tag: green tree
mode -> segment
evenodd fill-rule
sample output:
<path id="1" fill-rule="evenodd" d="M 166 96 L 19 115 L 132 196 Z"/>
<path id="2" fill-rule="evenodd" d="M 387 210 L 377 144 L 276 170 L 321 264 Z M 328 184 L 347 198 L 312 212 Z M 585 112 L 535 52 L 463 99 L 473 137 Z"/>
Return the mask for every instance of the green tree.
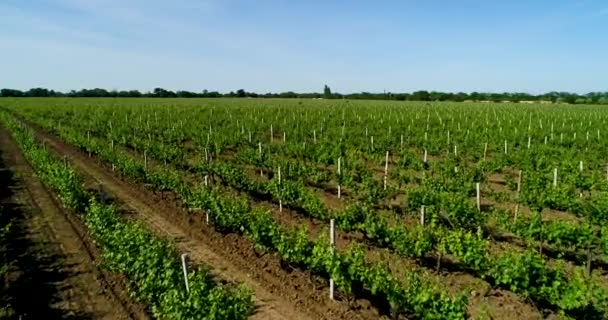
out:
<path id="1" fill-rule="evenodd" d="M 323 93 L 323 97 L 327 99 L 333 98 L 332 97 L 332 93 L 330 87 L 328 85 L 324 85 Z"/>

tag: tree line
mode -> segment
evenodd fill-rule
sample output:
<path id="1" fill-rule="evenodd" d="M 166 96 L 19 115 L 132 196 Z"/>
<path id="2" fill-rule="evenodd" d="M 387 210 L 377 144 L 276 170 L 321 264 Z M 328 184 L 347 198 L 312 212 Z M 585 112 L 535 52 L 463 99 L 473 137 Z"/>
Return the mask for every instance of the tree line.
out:
<path id="1" fill-rule="evenodd" d="M 524 93 L 513 93 L 509 92 L 499 93 L 491 93 L 475 92 L 467 93 L 461 92 L 457 93 L 421 90 L 409 93 L 393 93 L 389 92 L 379 93 L 366 92 L 343 94 L 333 92 L 326 84 L 322 93 L 298 93 L 290 91 L 279 93 L 262 93 L 248 92 L 243 89 L 222 93 L 215 91 L 204 90 L 200 92 L 182 91 L 172 91 L 161 88 L 157 88 L 149 92 L 141 92 L 137 90 L 119 91 L 98 88 L 90 89 L 74 90 L 67 92 L 63 92 L 41 88 L 34 88 L 24 91 L 13 89 L 0 89 L 0 97 L 127 97 L 131 98 L 146 97 L 171 98 L 221 98 L 226 97 L 233 98 L 237 97 L 266 98 L 309 98 L 342 99 L 388 100 L 409 101 L 452 101 L 456 102 L 471 101 L 506 102 L 552 102 L 578 104 L 608 104 L 608 92 L 593 92 L 585 94 L 580 94 L 565 92 L 552 92 L 535 95 Z"/>

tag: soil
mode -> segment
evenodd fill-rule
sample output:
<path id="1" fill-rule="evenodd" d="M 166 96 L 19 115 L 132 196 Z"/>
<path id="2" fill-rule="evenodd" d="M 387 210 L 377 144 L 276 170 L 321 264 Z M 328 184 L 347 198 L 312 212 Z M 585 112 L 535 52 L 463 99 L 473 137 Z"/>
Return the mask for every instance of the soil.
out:
<path id="1" fill-rule="evenodd" d="M 336 318 L 349 317 L 374 318 L 383 312 L 374 308 L 370 301 L 359 299 L 349 306 L 341 301 L 328 307 L 326 296 L 326 284 L 310 274 L 289 266 L 288 273 L 294 274 L 293 287 L 280 289 L 273 286 L 272 280 L 290 281 L 284 275 L 286 268 L 275 258 L 252 249 L 252 245 L 247 240 L 235 235 L 218 235 L 205 225 L 199 214 L 186 214 L 183 209 L 176 207 L 175 203 L 159 194 L 154 194 L 138 185 L 117 179 L 109 169 L 96 166 L 95 161 L 59 140 L 40 131 L 41 138 L 47 139 L 52 148 L 56 148 L 61 155 L 68 154 L 72 159 L 83 172 L 87 172 L 96 183 L 102 182 L 106 190 L 119 195 L 118 201 L 123 202 L 134 211 L 133 215 L 138 219 L 142 219 L 160 233 L 178 239 L 178 244 L 196 260 L 211 265 L 220 278 L 235 282 L 254 283 L 253 289 L 258 297 L 258 316 L 265 319 L 271 316 L 266 310 L 276 311 L 281 316 L 281 310 L 277 309 L 290 303 L 303 310 L 303 314 L 322 319 L 329 315 L 329 310 Z M 542 319 L 540 311 L 517 295 L 505 290 L 492 290 L 487 283 L 466 273 L 455 271 L 446 272 L 441 271 L 437 276 L 438 282 L 457 288 L 471 290 L 469 310 L 471 315 L 489 317 L 493 319 L 507 319 L 516 314 L 519 319 Z M 294 211 L 284 208 L 283 212 L 278 212 L 277 206 L 262 200 L 261 205 L 273 208 L 272 213 L 283 226 L 307 225 L 313 235 L 325 230 L 326 226 L 315 219 L 306 218 Z M 390 257 L 390 270 L 399 270 L 411 263 L 408 259 L 401 259 L 387 252 Z M 345 247 L 352 241 L 359 242 L 363 240 L 355 234 L 339 235 L 337 243 L 339 248 Z M 274 278 L 263 285 L 259 283 L 263 278 L 256 273 L 258 268 L 265 269 Z M 212 248 L 201 248 L 200 241 L 211 243 L 228 252 L 219 253 Z M 303 288 L 303 296 L 289 296 L 299 288 Z M 368 248 L 370 255 L 384 250 L 375 248 Z M 238 272 L 249 269 L 247 277 L 241 277 Z M 108 181 L 114 184 L 126 184 L 125 188 L 119 185 L 107 186 Z M 277 295 L 283 297 L 285 301 L 275 301 Z M 128 193 L 133 193 L 134 198 L 128 199 Z M 146 198 L 151 199 L 152 203 L 145 204 Z M 354 308 L 357 312 L 348 311 L 348 307 Z M 270 293 L 266 298 L 259 293 Z M 154 212 L 160 208 L 163 213 Z M 318 292 L 311 296 L 310 292 Z"/>
<path id="2" fill-rule="evenodd" d="M 11 219 L 16 233 L 11 239 L 8 255 L 13 262 L 4 285 L 7 289 L 5 298 L 10 310 L 9 318 L 22 319 L 148 319 L 143 306 L 130 302 L 120 279 L 100 270 L 97 266 L 99 256 L 91 242 L 84 235 L 82 226 L 58 205 L 52 194 L 45 188 L 25 159 L 18 147 L 5 129 L 0 129 L 0 206 Z"/>
<path id="3" fill-rule="evenodd" d="M 335 301 L 328 299 L 328 285 L 325 280 L 292 266 L 286 266 L 276 257 L 256 249 L 251 241 L 237 234 L 220 234 L 205 224 L 204 214 L 189 212 L 164 194 L 151 192 L 140 185 L 123 180 L 115 175 L 110 168 L 103 167 L 93 158 L 65 143 L 60 139 L 31 124 L 39 140 L 45 140 L 49 150 L 56 152 L 59 157 L 67 156 L 71 164 L 84 175 L 88 185 L 92 186 L 101 184 L 112 199 L 130 212 L 129 217 L 142 221 L 154 232 L 173 240 L 180 251 L 189 254 L 190 259 L 196 264 L 209 266 L 212 272 L 218 279 L 236 283 L 244 283 L 255 292 L 256 312 L 250 319 L 377 319 L 381 313 L 367 301 L 363 299 L 352 301 L 338 295 Z"/>

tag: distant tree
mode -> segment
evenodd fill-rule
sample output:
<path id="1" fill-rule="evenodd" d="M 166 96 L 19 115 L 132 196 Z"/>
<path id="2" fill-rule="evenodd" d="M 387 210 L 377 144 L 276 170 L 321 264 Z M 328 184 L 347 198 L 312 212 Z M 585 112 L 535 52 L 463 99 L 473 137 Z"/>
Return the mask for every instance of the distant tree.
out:
<path id="1" fill-rule="evenodd" d="M 236 97 L 240 97 L 240 98 L 248 96 L 247 95 L 247 94 L 244 89 L 238 89 L 236 93 Z"/>
<path id="2" fill-rule="evenodd" d="M 284 98 L 297 98 L 297 94 L 295 92 L 289 91 L 288 92 L 284 92 L 279 94 L 279 97 Z"/>
<path id="3" fill-rule="evenodd" d="M 198 96 L 195 93 L 187 91 L 177 91 L 176 93 L 177 97 L 184 98 L 192 98 Z"/>
<path id="4" fill-rule="evenodd" d="M 326 85 L 324 85 L 323 93 L 323 97 L 327 99 L 331 99 L 332 97 L 332 93 L 330 87 Z"/>
<path id="5" fill-rule="evenodd" d="M 153 96 L 158 97 L 164 98 L 171 97 L 175 97 L 177 96 L 174 92 L 166 90 L 162 88 L 155 88 L 153 92 Z"/>
<path id="6" fill-rule="evenodd" d="M 24 96 L 24 93 L 22 91 L 14 89 L 1 89 L 0 92 L 0 96 L 5 97 L 20 97 Z"/>
<path id="7" fill-rule="evenodd" d="M 50 92 L 48 89 L 42 88 L 32 88 L 26 92 L 25 95 L 25 96 L 32 97 L 48 97 L 50 96 Z"/>
<path id="8" fill-rule="evenodd" d="M 417 91 L 412 93 L 410 97 L 410 100 L 419 101 L 429 101 L 430 99 L 430 95 L 427 91 L 421 90 L 423 91 Z"/>

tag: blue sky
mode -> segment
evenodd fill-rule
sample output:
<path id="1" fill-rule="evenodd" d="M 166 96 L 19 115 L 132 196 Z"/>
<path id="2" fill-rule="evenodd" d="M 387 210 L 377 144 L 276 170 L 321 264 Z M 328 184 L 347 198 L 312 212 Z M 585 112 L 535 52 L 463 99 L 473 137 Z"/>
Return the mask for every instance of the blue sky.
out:
<path id="1" fill-rule="evenodd" d="M 299 91 L 321 91 L 324 83 L 339 92 L 380 91 L 407 92 L 421 89 L 448 91 L 519 91 L 537 93 L 554 90 L 579 92 L 608 91 L 608 2 L 604 0 L 562 0 L 356 1 L 310 0 L 306 1 L 268 0 L 247 1 L 213 0 L 1 0 L 0 5 L 0 87 L 24 89 L 41 86 L 61 90 L 100 87 L 108 89 L 137 89 L 147 91 L 157 87 L 198 91 L 205 89 L 227 91 L 243 88 L 255 92 Z"/>

